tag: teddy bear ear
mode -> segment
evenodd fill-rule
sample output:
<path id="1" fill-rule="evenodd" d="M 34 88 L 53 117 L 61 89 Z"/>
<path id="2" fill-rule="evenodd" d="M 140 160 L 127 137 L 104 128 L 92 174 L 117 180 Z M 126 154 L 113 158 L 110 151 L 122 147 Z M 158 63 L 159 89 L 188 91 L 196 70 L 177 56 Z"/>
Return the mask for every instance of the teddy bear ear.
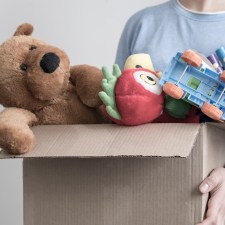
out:
<path id="1" fill-rule="evenodd" d="M 17 29 L 14 34 L 14 36 L 25 35 L 29 36 L 30 35 L 32 34 L 33 30 L 33 26 L 31 24 L 25 23 L 23 24 L 21 24 Z"/>

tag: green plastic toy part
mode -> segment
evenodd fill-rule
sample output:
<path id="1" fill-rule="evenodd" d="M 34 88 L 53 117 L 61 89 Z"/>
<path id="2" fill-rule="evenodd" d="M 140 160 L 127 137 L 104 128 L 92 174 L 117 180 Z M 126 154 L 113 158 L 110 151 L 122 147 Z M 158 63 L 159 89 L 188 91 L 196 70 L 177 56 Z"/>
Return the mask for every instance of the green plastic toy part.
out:
<path id="1" fill-rule="evenodd" d="M 102 70 L 104 78 L 102 81 L 102 85 L 103 91 L 99 92 L 99 96 L 100 98 L 103 102 L 105 104 L 107 113 L 112 117 L 118 120 L 121 120 L 121 117 L 119 113 L 116 105 L 115 94 L 115 87 L 117 83 L 118 78 L 121 76 L 121 71 L 118 65 L 116 64 L 114 65 L 113 66 L 113 71 L 112 73 L 105 67 L 102 68 Z"/>
<path id="2" fill-rule="evenodd" d="M 171 116 L 175 118 L 186 118 L 188 115 L 191 108 L 191 104 L 190 104 L 182 99 L 175 99 L 168 95 L 166 95 L 165 98 L 165 109 L 168 113 Z"/>

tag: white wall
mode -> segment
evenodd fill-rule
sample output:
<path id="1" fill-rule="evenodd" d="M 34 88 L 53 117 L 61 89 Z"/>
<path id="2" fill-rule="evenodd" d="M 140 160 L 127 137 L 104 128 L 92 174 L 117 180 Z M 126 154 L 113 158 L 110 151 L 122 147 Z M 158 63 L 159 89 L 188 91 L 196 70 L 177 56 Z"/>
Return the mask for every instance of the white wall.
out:
<path id="1" fill-rule="evenodd" d="M 0 0 L 0 43 L 11 36 L 19 24 L 26 22 L 33 24 L 35 29 L 34 36 L 46 41 L 63 49 L 68 53 L 72 64 L 81 64 L 85 63 L 100 67 L 104 65 L 111 66 L 114 62 L 116 50 L 120 34 L 124 26 L 126 21 L 130 15 L 142 8 L 164 2 L 166 0 L 86 0 L 79 0 L 75 1 L 69 0 L 17 0 Z M 22 209 L 22 160 L 0 160 L 0 224 L 9 225 L 14 224 L 19 225 L 23 224 L 22 220 L 23 216 Z"/>

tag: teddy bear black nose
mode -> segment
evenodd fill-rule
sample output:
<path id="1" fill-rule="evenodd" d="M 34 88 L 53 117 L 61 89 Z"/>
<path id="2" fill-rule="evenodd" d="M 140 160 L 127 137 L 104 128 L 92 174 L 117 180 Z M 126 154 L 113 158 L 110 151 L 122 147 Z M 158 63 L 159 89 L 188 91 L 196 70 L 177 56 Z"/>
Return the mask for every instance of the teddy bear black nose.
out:
<path id="1" fill-rule="evenodd" d="M 41 67 L 45 73 L 52 73 L 58 68 L 60 63 L 60 59 L 59 56 L 58 56 L 54 53 L 52 52 L 48 52 L 50 53 L 46 53 L 42 58 L 40 64 Z"/>

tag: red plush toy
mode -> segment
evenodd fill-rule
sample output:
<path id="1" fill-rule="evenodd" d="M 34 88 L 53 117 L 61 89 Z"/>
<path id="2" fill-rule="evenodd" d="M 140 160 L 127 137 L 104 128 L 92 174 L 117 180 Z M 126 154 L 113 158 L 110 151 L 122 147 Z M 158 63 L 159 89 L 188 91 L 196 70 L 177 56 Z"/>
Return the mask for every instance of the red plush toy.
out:
<path id="1" fill-rule="evenodd" d="M 104 91 L 100 92 L 99 95 L 104 104 L 103 110 L 108 117 L 114 122 L 118 124 L 125 125 L 136 125 L 143 124 L 151 122 L 157 118 L 162 114 L 164 98 L 162 93 L 162 89 L 160 85 L 159 86 L 160 73 L 155 72 L 150 56 L 146 54 L 136 54 L 130 56 L 126 61 L 124 69 L 122 74 L 117 64 L 113 66 L 113 73 L 110 73 L 107 68 L 103 67 L 103 73 L 105 77 L 102 82 L 102 86 Z"/>

